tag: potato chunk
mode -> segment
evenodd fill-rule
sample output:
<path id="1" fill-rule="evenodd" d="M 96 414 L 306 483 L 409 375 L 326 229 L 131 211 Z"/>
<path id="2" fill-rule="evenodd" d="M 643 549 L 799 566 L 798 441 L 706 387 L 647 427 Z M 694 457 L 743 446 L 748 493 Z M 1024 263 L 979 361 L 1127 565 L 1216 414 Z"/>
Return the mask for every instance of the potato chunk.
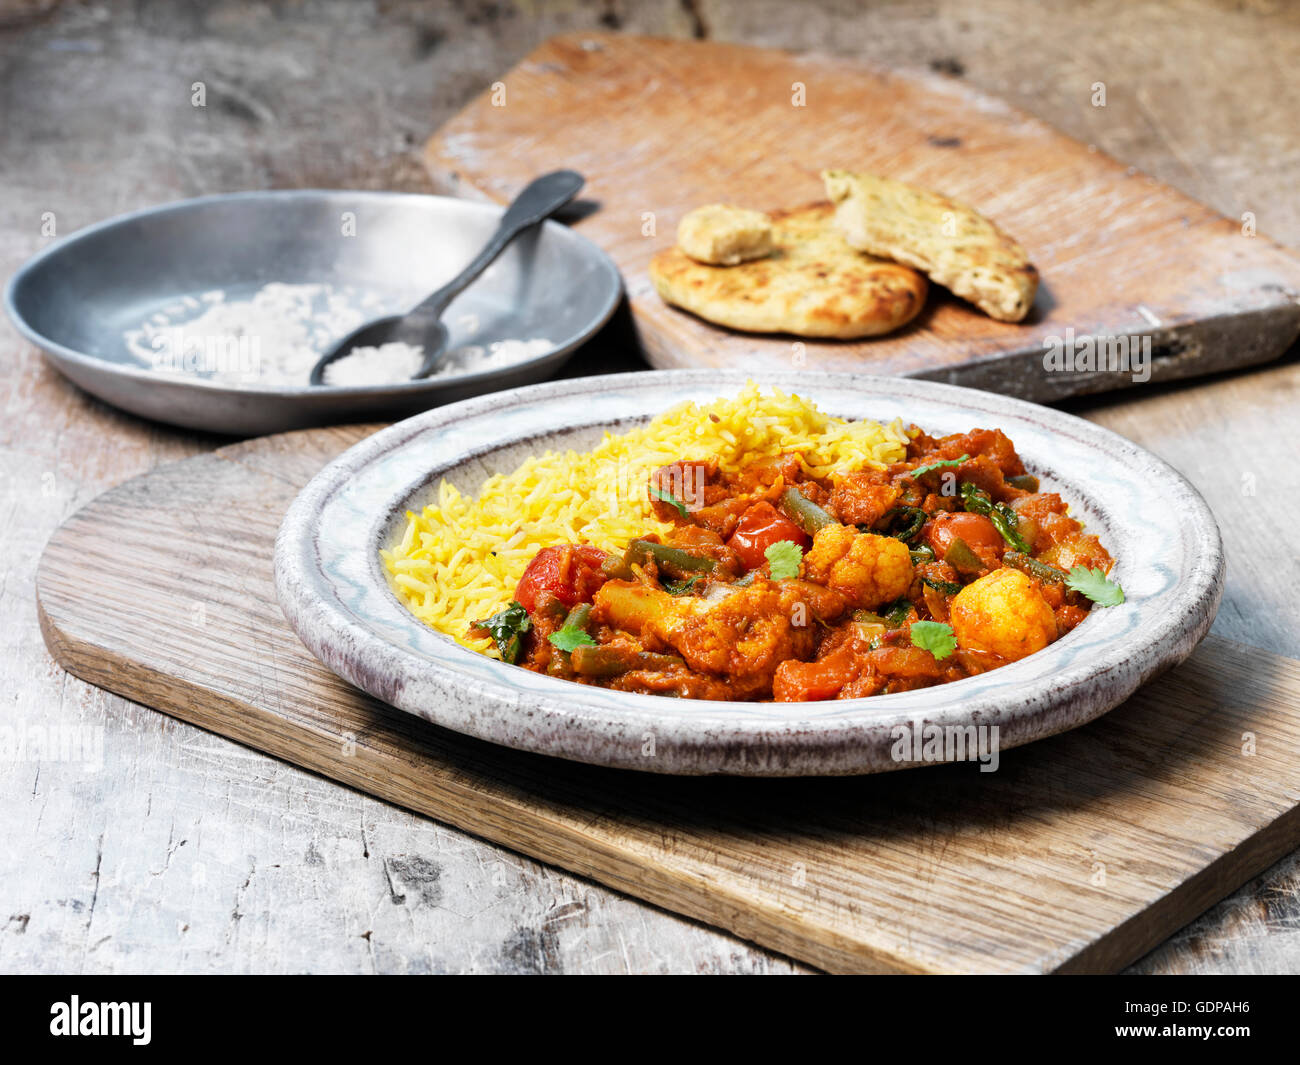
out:
<path id="1" fill-rule="evenodd" d="M 688 257 L 702 263 L 713 265 L 735 265 L 769 255 L 773 249 L 772 225 L 768 216 L 761 212 L 723 204 L 714 204 L 691 210 L 679 223 L 677 234 L 678 247 Z"/>
<path id="2" fill-rule="evenodd" d="M 985 575 L 964 588 L 950 602 L 950 621 L 959 647 L 969 650 L 988 651 L 1012 662 L 1042 649 L 1057 638 L 1057 628 L 1052 610 L 1036 584 L 1018 569 L 1000 568 Z"/>
<path id="3" fill-rule="evenodd" d="M 841 594 L 851 607 L 871 609 L 893 601 L 906 594 L 911 584 L 914 572 L 907 545 L 894 538 L 858 532 L 853 527 L 835 524 L 826 526 L 816 533 L 813 545 L 804 557 L 804 575 L 806 579 L 825 586 Z"/>

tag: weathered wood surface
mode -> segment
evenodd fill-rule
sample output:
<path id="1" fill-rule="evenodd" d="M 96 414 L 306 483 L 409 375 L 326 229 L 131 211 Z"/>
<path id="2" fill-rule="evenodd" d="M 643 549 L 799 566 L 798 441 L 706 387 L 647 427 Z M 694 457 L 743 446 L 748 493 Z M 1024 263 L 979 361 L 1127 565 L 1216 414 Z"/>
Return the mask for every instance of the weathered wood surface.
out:
<path id="1" fill-rule="evenodd" d="M 935 70 L 1003 98 L 1235 218 L 1253 211 L 1261 232 L 1300 248 L 1300 199 L 1295 198 L 1300 9 L 1266 2 L 1097 3 L 875 4 L 847 16 L 839 3 L 750 4 L 732 0 L 607 4 L 590 0 L 459 6 L 388 5 L 381 19 L 366 5 L 125 4 L 28 4 L 37 17 L 0 16 L 0 276 L 44 245 L 41 213 L 53 210 L 61 233 L 124 211 L 179 197 L 258 187 L 326 186 L 429 191 L 419 149 L 430 128 L 453 115 L 549 35 L 584 28 L 709 37 Z M 100 492 L 155 465 L 225 443 L 120 416 L 66 385 L 5 323 L 0 329 L 0 613 L 5 619 L 0 675 L 9 721 L 100 729 L 106 746 L 101 770 L 42 758 L 0 763 L 0 971 L 354 971 L 789 972 L 791 962 L 302 771 L 82 683 L 52 664 L 38 633 L 33 584 L 38 552 L 56 525 Z M 1216 633 L 1300 658 L 1300 614 L 1290 501 L 1300 489 L 1300 367 L 1294 354 L 1264 371 L 1070 405 L 1162 454 L 1203 490 L 1223 524 L 1231 561 Z M 1144 972 L 1300 972 L 1300 860 L 1290 856 L 1137 963 Z M 580 370 L 639 367 L 624 320 L 581 354 Z M 1090 86 L 1100 79 L 1109 89 L 1106 108 L 1091 107 Z M 208 108 L 190 106 L 191 83 L 205 80 Z M 1267 456 L 1251 450 L 1264 429 L 1269 433 Z"/>
<path id="2" fill-rule="evenodd" d="M 1232 220 L 1030 116 L 939 73 L 866 66 L 834 57 L 722 44 L 583 32 L 548 40 L 431 137 L 425 155 L 435 185 L 458 194 L 506 202 L 559 159 L 588 176 L 584 194 L 598 208 L 575 224 L 619 263 L 648 360 L 657 367 L 791 368 L 919 376 L 1042 400 L 1130 386 L 1132 372 L 1063 370 L 1043 360 L 1049 341 L 1084 336 L 1137 338 L 1150 358 L 1137 379 L 1160 382 L 1258 363 L 1281 355 L 1300 331 L 1300 259 L 1239 219 Z M 1026 246 L 1043 279 L 1035 307 L 1023 323 L 1000 323 L 936 287 L 918 319 L 890 335 L 854 341 L 801 341 L 786 335 L 753 335 L 719 327 L 666 304 L 655 292 L 646 270 L 654 252 L 672 245 L 680 217 L 701 204 L 729 201 L 768 211 L 825 199 L 819 172 L 825 168 L 856 169 L 909 181 L 978 206 Z M 1107 89 L 1098 82 L 1090 102 L 1104 107 Z"/>
<path id="3" fill-rule="evenodd" d="M 42 630 L 57 662 L 84 680 L 475 834 L 737 934 L 826 970 L 844 972 L 1009 972 L 1110 971 L 1137 958 L 1300 842 L 1300 662 L 1213 638 L 1184 663 L 1098 723 L 1004 755 L 990 775 L 968 764 L 849 780 L 763 781 L 662 778 L 600 769 L 509 751 L 451 733 L 377 702 L 329 673 L 299 642 L 276 603 L 272 557 L 280 516 L 312 473 L 365 431 L 330 429 L 253 440 L 159 469 L 103 494 L 59 528 L 46 547 L 36 582 Z"/>

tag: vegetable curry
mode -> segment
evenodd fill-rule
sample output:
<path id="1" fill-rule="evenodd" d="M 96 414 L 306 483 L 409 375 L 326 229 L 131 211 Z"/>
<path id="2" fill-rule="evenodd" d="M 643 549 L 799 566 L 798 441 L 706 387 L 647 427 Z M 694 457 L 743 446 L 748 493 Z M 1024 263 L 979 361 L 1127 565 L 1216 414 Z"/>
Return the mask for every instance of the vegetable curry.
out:
<path id="1" fill-rule="evenodd" d="M 528 563 L 509 608 L 476 624 L 478 634 L 491 634 L 504 661 L 575 682 L 683 698 L 798 701 L 864 697 L 945 683 L 989 671 L 1039 651 L 1082 622 L 1093 604 L 1117 605 L 1124 594 L 1107 576 L 1113 561 L 1096 536 L 1086 533 L 1057 493 L 1041 491 L 1002 431 L 983 429 L 937 438 L 912 429 L 905 460 L 883 469 L 867 467 L 818 480 L 798 452 L 751 464 L 727 476 L 712 459 L 684 459 L 656 470 L 646 486 L 657 518 L 672 525 L 669 533 L 632 540 L 620 556 L 578 543 L 545 547 Z"/>

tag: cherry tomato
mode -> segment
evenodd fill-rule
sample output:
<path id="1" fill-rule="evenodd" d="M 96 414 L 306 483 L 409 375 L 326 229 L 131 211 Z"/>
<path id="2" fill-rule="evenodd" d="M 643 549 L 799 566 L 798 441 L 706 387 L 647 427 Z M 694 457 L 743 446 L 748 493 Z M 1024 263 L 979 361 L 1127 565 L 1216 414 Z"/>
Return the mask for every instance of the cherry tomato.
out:
<path id="1" fill-rule="evenodd" d="M 983 515 L 961 512 L 939 512 L 928 525 L 928 540 L 938 558 L 942 560 L 955 539 L 962 539 L 980 559 L 987 562 L 1000 560 L 1005 551 L 1006 544 L 1001 535 L 991 521 Z"/>
<path id="2" fill-rule="evenodd" d="M 791 541 L 802 547 L 808 546 L 812 541 L 794 522 L 784 516 L 770 503 L 764 501 L 755 504 L 745 512 L 731 537 L 727 542 L 748 569 L 760 568 L 766 561 L 766 549 L 779 541 Z"/>
<path id="3" fill-rule="evenodd" d="M 515 599 L 531 613 L 535 608 L 542 591 L 549 591 L 567 607 L 590 600 L 607 578 L 600 568 L 607 554 L 597 548 L 587 545 L 564 544 L 542 548 L 529 563 L 516 588 Z"/>

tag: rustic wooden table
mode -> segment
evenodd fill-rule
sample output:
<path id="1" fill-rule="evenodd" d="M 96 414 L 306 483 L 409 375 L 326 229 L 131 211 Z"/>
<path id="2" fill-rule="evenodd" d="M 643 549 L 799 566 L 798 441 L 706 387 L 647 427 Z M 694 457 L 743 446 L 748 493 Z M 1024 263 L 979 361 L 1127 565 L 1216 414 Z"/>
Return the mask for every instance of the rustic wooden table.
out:
<path id="1" fill-rule="evenodd" d="M 417 152 L 428 133 L 548 34 L 595 27 L 742 41 L 935 69 L 1009 99 L 1070 133 L 1181 188 L 1234 218 L 1252 212 L 1262 233 L 1300 247 L 1300 206 L 1293 194 L 1300 163 L 1300 10 L 1277 2 L 1093 3 L 873 4 L 850 16 L 833 0 L 799 5 L 716 0 L 405 3 L 248 6 L 221 3 L 80 5 L 0 0 L 0 275 L 46 244 L 50 217 L 60 235 L 116 213 L 179 197 L 248 188 L 305 186 L 428 189 Z M 0 616 L 5 619 L 0 675 L 7 728 L 84 728 L 103 738 L 102 766 L 0 753 L 0 971 L 224 971 L 789 972 L 803 967 L 315 777 L 71 679 L 50 661 L 37 630 L 31 585 L 41 545 L 63 519 L 101 491 L 157 464 L 208 450 L 225 441 L 142 422 L 104 407 L 67 384 L 6 323 L 0 331 Z M 1179 467 L 1204 493 L 1223 524 L 1231 565 L 1217 633 L 1300 658 L 1293 501 L 1300 486 L 1300 366 L 1294 353 L 1262 371 L 1076 403 L 1071 408 L 1138 441 Z M 1300 972 L 1300 858 L 1291 855 L 1134 966 L 1141 972 Z M 626 330 L 615 325 L 578 357 L 577 372 L 634 366 Z M 193 82 L 206 82 L 208 107 L 190 106 Z M 1106 107 L 1092 106 L 1094 82 L 1106 83 Z"/>

